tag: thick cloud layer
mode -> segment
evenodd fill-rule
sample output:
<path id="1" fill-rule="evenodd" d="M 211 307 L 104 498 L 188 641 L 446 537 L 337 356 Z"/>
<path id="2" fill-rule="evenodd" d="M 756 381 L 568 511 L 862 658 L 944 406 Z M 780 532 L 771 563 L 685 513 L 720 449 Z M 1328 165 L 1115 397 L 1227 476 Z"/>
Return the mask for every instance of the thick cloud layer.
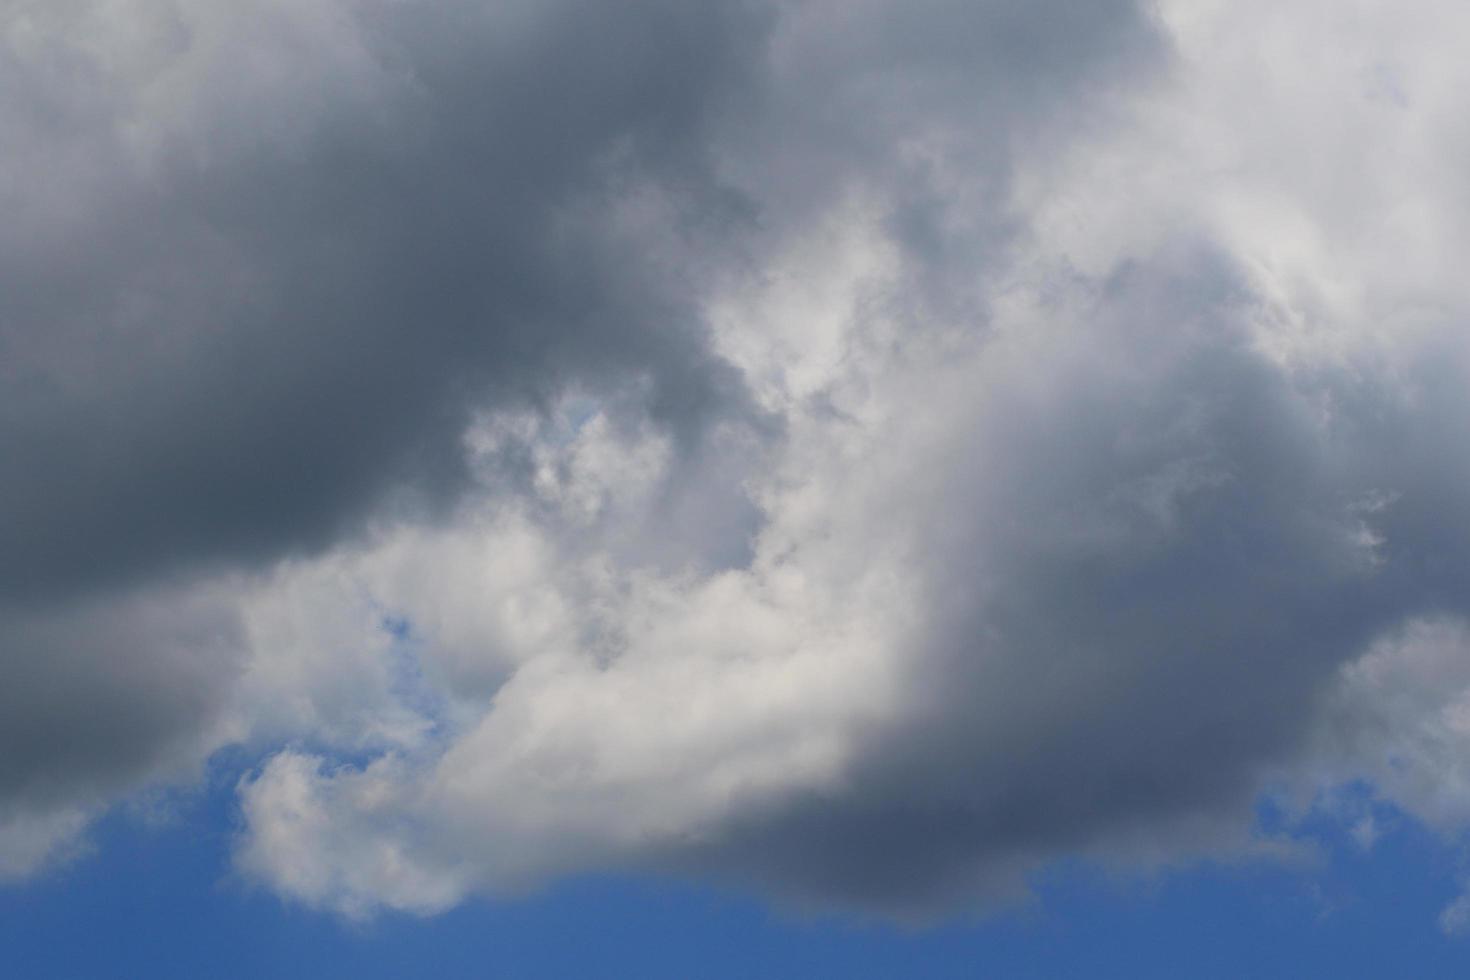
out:
<path id="1" fill-rule="evenodd" d="M 652 208 L 685 199 L 702 221 L 722 220 L 699 135 L 704 117 L 746 70 L 760 18 L 733 5 L 634 4 L 615 13 L 596 3 L 499 7 L 323 2 L 300 4 L 36 4 L 9 16 L 5 119 L 9 141 L 24 147 L 6 171 L 4 359 L 0 548 L 9 556 L 0 583 L 8 596 L 48 596 L 205 559 L 265 559 L 330 542 L 396 481 L 439 494 L 453 486 L 465 403 L 540 396 L 569 377 L 647 376 L 658 411 L 683 419 L 734 393 L 703 348 L 697 314 L 673 271 L 626 253 L 647 246 L 614 212 L 634 205 L 613 196 L 654 180 Z"/>
<path id="2" fill-rule="evenodd" d="M 618 868 L 706 874 L 798 901 L 919 916 L 1015 894 L 1045 861 L 1074 855 L 1132 867 L 1279 850 L 1252 829 L 1258 794 L 1368 778 L 1406 810 L 1452 833 L 1468 818 L 1427 790 L 1459 764 L 1433 748 L 1455 727 L 1470 589 L 1470 296 L 1446 255 L 1463 254 L 1456 92 L 1464 74 L 1442 24 L 1466 15 L 1436 2 L 1406 17 L 1385 5 L 1048 3 L 421 4 L 344 0 L 236 5 L 75 2 L 8 14 L 0 124 L 22 150 L 6 161 L 0 332 L 0 657 L 9 679 L 0 788 L 0 873 L 23 873 L 66 848 L 92 811 L 157 778 L 182 778 L 219 746 L 244 743 L 267 757 L 241 784 L 240 866 L 288 896 L 355 915 L 386 907 L 433 912 L 476 892 L 508 894 L 559 875 Z M 1309 68 L 1291 54 L 1307 42 L 1325 53 Z"/>

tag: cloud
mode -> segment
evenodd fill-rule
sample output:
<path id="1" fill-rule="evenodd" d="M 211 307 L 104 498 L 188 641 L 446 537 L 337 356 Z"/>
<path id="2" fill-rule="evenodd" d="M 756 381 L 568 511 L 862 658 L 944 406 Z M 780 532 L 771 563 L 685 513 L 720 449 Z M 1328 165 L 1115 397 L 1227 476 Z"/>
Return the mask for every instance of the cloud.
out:
<path id="1" fill-rule="evenodd" d="M 431 914 L 475 893 L 512 894 L 561 875 L 620 868 L 712 876 L 796 902 L 917 917 L 1017 895 L 1033 870 L 1066 855 L 1142 868 L 1280 850 L 1254 830 L 1252 804 L 1275 780 L 1310 789 L 1365 776 L 1407 810 L 1452 835 L 1468 821 L 1448 787 L 1470 569 L 1470 406 L 1460 228 L 1438 217 L 1452 195 L 1458 58 L 1429 20 L 1366 7 L 1047 2 L 589 4 L 260 3 L 249 6 L 67 3 L 14 17 L 1 122 L 25 148 L 5 174 L 18 221 L 0 236 L 0 262 L 23 287 L 0 301 L 0 551 L 0 633 L 19 711 L 7 719 L 9 744 L 26 746 L 0 775 L 3 867 L 27 870 L 77 834 L 89 813 L 151 779 L 184 778 L 220 745 L 248 745 L 266 760 L 240 782 L 239 867 L 291 898 L 359 917 L 384 907 Z M 1329 54 L 1309 70 L 1287 54 L 1309 36 Z"/>
<path id="2" fill-rule="evenodd" d="M 628 253 L 661 245 L 638 233 L 638 208 L 687 206 L 712 223 L 722 219 L 698 134 L 708 107 L 744 73 L 761 22 L 738 5 L 635 4 L 615 14 L 600 5 L 389 5 L 322 1 L 298 5 L 63 4 L 17 12 L 8 28 L 7 131 L 25 149 L 8 168 L 7 279 L 3 447 L 5 594 L 46 597 L 201 563 L 260 561 L 329 544 L 399 483 L 438 499 L 456 486 L 458 441 L 468 404 L 544 397 L 567 378 L 646 380 L 649 402 L 666 417 L 689 420 L 736 391 L 703 347 L 699 320 L 674 269 Z M 626 200 L 647 184 L 647 202 Z"/>
<path id="3" fill-rule="evenodd" d="M 165 589 L 64 603 L 60 608 L 15 606 L 0 610 L 0 632 L 6 683 L 0 688 L 0 742 L 8 748 L 0 765 L 0 875 L 30 872 L 48 858 L 73 851 L 72 840 L 88 820 L 119 795 L 153 779 L 194 777 L 202 760 L 201 740 L 213 737 L 216 716 L 230 696 L 231 686 L 247 652 L 240 635 L 232 597 L 215 588 Z"/>
<path id="4" fill-rule="evenodd" d="M 437 869 L 441 903 L 475 888 L 504 892 L 575 870 L 648 866 L 756 883 L 794 899 L 912 914 L 1018 889 L 1025 871 L 1061 852 L 1145 864 L 1256 850 L 1249 813 L 1267 771 L 1311 736 L 1316 701 L 1350 659 L 1406 616 L 1436 608 L 1448 568 L 1401 583 L 1389 571 L 1373 446 L 1353 439 L 1354 417 L 1320 414 L 1324 398 L 1349 403 L 1360 378 L 1304 379 L 1250 344 L 1252 305 L 1221 284 L 1168 278 L 1082 290 L 1071 311 L 1049 298 L 1045 319 L 858 365 L 820 401 L 803 400 L 787 418 L 787 439 L 751 480 L 766 519 L 747 567 L 692 574 L 621 563 L 593 529 L 558 540 L 566 509 L 530 518 L 520 508 L 464 524 L 410 566 L 437 570 L 411 589 L 375 588 L 421 634 L 420 665 L 437 689 L 466 703 L 431 713 L 441 730 L 358 770 L 287 752 L 243 788 L 254 827 L 243 854 L 248 867 L 277 881 L 298 859 L 272 860 L 274 836 L 280 854 L 318 853 L 308 829 L 331 835 L 336 857 L 290 894 L 360 913 L 379 903 L 420 910 L 419 892 L 357 891 L 343 877 L 373 873 L 379 853 L 395 868 Z M 607 430 L 594 422 L 558 449 L 569 483 Z M 277 824 L 274 799 L 297 797 L 304 779 L 319 810 L 316 822 Z M 466 649 L 500 684 L 465 683 Z M 443 601 L 463 580 L 477 581 L 477 601 Z M 1210 319 L 1194 322 L 1205 287 L 1220 297 Z M 522 589 L 540 583 L 530 617 Z M 1176 260 L 1193 273 L 1201 260 L 1189 252 Z M 390 544 L 369 563 L 406 554 Z"/>
<path id="5" fill-rule="evenodd" d="M 0 475 L 0 646 L 11 698 L 29 708 L 7 714 L 7 772 L 0 793 L 29 797 L 33 770 L 89 799 L 123 788 L 191 738 L 199 755 L 215 744 L 222 698 L 248 654 L 216 654 L 214 636 L 190 633 L 196 595 L 241 589 L 230 578 L 349 539 L 385 507 L 433 516 L 465 483 L 459 440 L 472 411 L 538 403 L 573 381 L 619 394 L 693 440 L 704 415 L 739 410 L 739 384 L 710 352 L 673 244 L 718 236 L 725 206 L 698 137 L 709 107 L 744 74 L 762 19 L 741 5 L 504 5 L 345 2 L 190 4 L 138 2 L 22 5 L 4 15 L 1 122 L 9 147 L 0 182 L 7 219 L 0 241 Z M 640 228 L 683 206 L 713 229 Z M 222 632 L 241 631 L 234 598 L 215 607 Z"/>

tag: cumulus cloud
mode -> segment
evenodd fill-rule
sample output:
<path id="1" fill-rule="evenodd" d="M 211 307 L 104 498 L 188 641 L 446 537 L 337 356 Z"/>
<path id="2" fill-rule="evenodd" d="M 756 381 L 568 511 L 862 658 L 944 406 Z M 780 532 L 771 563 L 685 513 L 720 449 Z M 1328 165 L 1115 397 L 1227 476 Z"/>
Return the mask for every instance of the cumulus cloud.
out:
<path id="1" fill-rule="evenodd" d="M 0 600 L 10 695 L 0 799 L 0 871 L 26 872 L 73 839 L 90 813 L 149 780 L 184 778 L 220 745 L 250 745 L 266 760 L 240 781 L 239 867 L 287 896 L 352 915 L 442 909 L 474 893 L 511 894 L 561 875 L 620 868 L 712 876 L 796 901 L 916 916 L 1014 895 L 1045 862 L 1069 855 L 1137 867 L 1272 850 L 1253 829 L 1252 804 L 1273 780 L 1309 788 L 1360 778 L 1449 835 L 1470 823 L 1458 790 L 1470 569 L 1470 346 L 1454 204 L 1461 64 L 1435 20 L 1466 16 L 1447 3 L 1407 17 L 1386 5 L 1009 2 L 516 4 L 76 2 L 10 15 L 0 122 L 24 149 L 3 166 L 16 221 L 0 234 L 0 265 L 19 286 L 0 305 Z"/>

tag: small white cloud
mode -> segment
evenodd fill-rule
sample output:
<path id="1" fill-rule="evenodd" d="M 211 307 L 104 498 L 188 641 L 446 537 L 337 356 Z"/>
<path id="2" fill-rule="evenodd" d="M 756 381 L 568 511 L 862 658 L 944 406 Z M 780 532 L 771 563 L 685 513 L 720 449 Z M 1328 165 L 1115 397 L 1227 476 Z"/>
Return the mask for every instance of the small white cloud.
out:
<path id="1" fill-rule="evenodd" d="M 1470 892 L 1459 897 L 1443 909 L 1438 920 L 1440 928 L 1446 935 L 1455 936 L 1463 935 L 1470 931 Z"/>

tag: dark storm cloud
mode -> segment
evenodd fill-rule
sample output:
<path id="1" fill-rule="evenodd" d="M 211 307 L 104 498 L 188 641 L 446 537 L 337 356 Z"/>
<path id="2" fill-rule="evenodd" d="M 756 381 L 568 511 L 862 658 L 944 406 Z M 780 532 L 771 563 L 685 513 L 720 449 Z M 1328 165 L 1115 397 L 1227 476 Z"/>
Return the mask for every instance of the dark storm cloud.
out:
<path id="1" fill-rule="evenodd" d="M 209 724 L 234 679 L 239 641 L 238 626 L 227 609 L 198 595 L 163 594 L 119 597 L 70 605 L 64 613 L 9 611 L 3 617 L 5 683 L 0 691 L 0 802 L 18 800 L 37 812 L 73 803 L 92 806 L 163 766 L 185 767 L 196 760 L 199 731 Z"/>
<path id="2" fill-rule="evenodd" d="M 397 484 L 443 500 L 459 479 L 458 440 L 469 404 L 540 398 L 574 378 L 595 387 L 646 377 L 652 411 L 685 428 L 739 394 L 737 382 L 709 354 L 685 285 L 638 254 L 646 245 L 609 216 L 620 191 L 647 181 L 712 228 L 728 221 L 700 143 L 706 120 L 750 70 L 766 20 L 745 4 L 629 4 L 558 3 L 523 9 L 469 5 L 348 5 L 337 43 L 363 46 L 372 61 L 359 93 L 335 93 L 340 80 L 301 72 L 343 103 L 317 106 L 318 92 L 255 92 L 256 78 L 202 76 L 225 92 L 189 91 L 207 113 L 176 133 L 163 124 L 143 163 L 123 140 L 145 92 L 117 90 L 105 58 L 59 38 L 36 54 L 15 31 L 4 90 L 6 143 L 23 147 L 5 176 L 7 227 L 0 240 L 0 594 L 49 598 L 197 561 L 253 561 L 329 543 Z M 261 58 L 310 59 L 286 27 L 256 40 Z M 149 76 L 189 57 L 186 28 Z M 314 108 L 294 122 L 295 98 Z"/>
<path id="3" fill-rule="evenodd" d="M 96 33 L 87 4 L 63 4 L 11 25 L 2 112 L 13 155 L 3 186 L 9 220 L 0 237 L 0 575 L 0 596 L 53 597 L 199 561 L 255 561 L 332 542 L 396 485 L 442 501 L 462 475 L 458 441 L 467 406 L 542 399 L 570 381 L 611 389 L 642 378 L 648 410 L 689 438 L 705 416 L 741 402 L 740 380 L 708 350 L 689 280 L 717 259 L 732 226 L 781 225 L 791 197 L 864 179 L 893 180 L 892 144 L 940 120 L 966 137 L 1073 96 L 1100 64 L 1126 64 L 1148 49 L 1152 30 L 1131 4 L 926 3 L 898 10 L 799 3 L 780 13 L 803 27 L 784 79 L 766 75 L 777 8 L 751 1 L 688 5 L 642 0 L 634 4 L 318 4 L 337 34 L 316 35 L 263 7 L 247 35 L 204 43 L 213 13 L 142 4 L 135 13 L 157 35 L 147 45 Z M 669 234 L 692 264 L 676 269 L 616 213 L 642 187 L 674 216 Z M 895 217 L 929 269 L 944 244 L 917 204 Z M 772 212 L 715 177 L 718 150 L 740 161 Z M 150 93 L 185 68 L 187 83 L 171 103 Z"/>

